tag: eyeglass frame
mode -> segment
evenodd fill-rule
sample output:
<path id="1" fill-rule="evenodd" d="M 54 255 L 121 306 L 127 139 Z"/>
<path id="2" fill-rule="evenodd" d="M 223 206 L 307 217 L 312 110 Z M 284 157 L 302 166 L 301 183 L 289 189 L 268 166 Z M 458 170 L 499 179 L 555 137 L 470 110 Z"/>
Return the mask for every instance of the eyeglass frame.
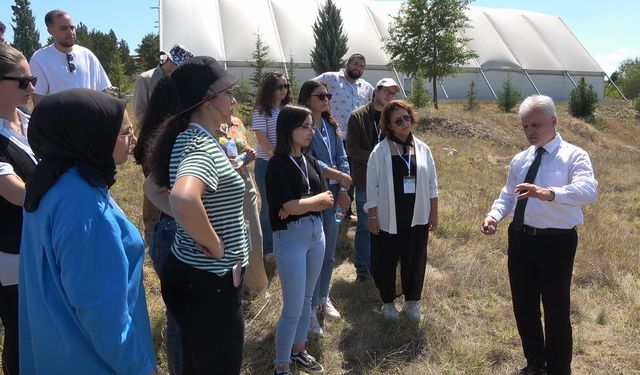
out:
<path id="1" fill-rule="evenodd" d="M 21 89 L 27 89 L 30 82 L 35 88 L 38 79 L 39 78 L 35 76 L 23 77 L 1 76 L 0 80 L 7 80 L 18 81 L 18 88 Z"/>
<path id="2" fill-rule="evenodd" d="M 412 121 L 411 116 L 407 113 L 406 113 L 401 116 L 393 120 L 393 124 L 397 126 L 399 126 L 407 122 L 411 123 Z"/>

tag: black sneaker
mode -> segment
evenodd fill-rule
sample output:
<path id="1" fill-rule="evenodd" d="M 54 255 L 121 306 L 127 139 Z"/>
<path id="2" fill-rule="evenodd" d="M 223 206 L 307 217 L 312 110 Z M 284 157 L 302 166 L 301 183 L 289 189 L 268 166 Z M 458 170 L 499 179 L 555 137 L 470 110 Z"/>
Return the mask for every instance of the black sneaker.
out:
<path id="1" fill-rule="evenodd" d="M 309 355 L 307 351 L 305 350 L 296 354 L 292 353 L 290 358 L 292 362 L 296 364 L 299 370 L 312 375 L 320 375 L 324 374 L 324 370 L 322 366 L 317 361 L 313 356 Z"/>
<path id="2" fill-rule="evenodd" d="M 274 375 L 293 375 L 293 373 L 289 370 L 291 369 L 286 369 L 288 370 L 284 370 L 278 371 L 279 370 L 274 370 Z"/>

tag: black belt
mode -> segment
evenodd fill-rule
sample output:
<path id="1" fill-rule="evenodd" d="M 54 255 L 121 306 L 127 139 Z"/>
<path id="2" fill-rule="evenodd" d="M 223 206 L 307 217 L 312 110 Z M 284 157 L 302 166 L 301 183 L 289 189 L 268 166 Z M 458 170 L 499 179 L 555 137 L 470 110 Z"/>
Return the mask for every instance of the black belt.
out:
<path id="1" fill-rule="evenodd" d="M 570 229 L 548 228 L 543 229 L 532 227 L 527 225 L 523 225 L 521 232 L 533 236 L 542 236 L 559 235 L 566 234 L 576 231 L 575 227 Z"/>

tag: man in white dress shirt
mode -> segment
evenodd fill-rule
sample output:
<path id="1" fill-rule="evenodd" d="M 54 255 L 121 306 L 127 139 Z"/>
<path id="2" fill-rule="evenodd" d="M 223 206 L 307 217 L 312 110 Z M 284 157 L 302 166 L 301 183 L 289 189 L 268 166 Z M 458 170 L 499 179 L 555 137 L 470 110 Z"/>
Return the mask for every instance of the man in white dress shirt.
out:
<path id="1" fill-rule="evenodd" d="M 572 332 L 570 321 L 570 288 L 573 265 L 578 240 L 576 226 L 583 223 L 583 215 L 581 207 L 596 200 L 598 183 L 595 179 L 591 161 L 586 151 L 563 140 L 556 131 L 557 117 L 552 99 L 546 96 L 534 95 L 525 99 L 519 108 L 519 115 L 525 135 L 531 147 L 517 154 L 511 162 L 506 184 L 483 221 L 481 231 L 488 235 L 494 234 L 499 222 L 513 212 L 514 218 L 508 230 L 508 268 L 514 313 L 527 365 L 519 374 L 571 374 Z M 544 329 L 541 321 L 540 300 L 544 310 Z"/>

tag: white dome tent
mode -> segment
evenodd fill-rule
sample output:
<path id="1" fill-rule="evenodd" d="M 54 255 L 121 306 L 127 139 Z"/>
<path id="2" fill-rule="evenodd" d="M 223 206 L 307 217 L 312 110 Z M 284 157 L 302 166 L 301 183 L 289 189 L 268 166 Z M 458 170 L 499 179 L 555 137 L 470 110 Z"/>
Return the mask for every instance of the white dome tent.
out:
<path id="1" fill-rule="evenodd" d="M 491 100 L 509 75 L 514 85 L 525 96 L 536 93 L 548 95 L 557 100 L 567 100 L 570 92 L 582 76 L 595 88 L 599 98 L 603 97 L 605 73 L 585 48 L 559 17 L 523 10 L 470 7 L 467 11 L 471 27 L 462 31 L 463 36 L 472 39 L 467 45 L 480 56 L 462 66 L 464 72 L 443 79 L 439 86 L 439 98 L 464 99 L 471 81 L 475 81 L 479 99 Z M 185 45 L 196 55 L 209 55 L 224 63 L 229 70 L 246 79 L 250 76 L 252 55 L 255 48 L 256 34 L 260 32 L 263 43 L 270 48 L 268 58 L 274 61 L 273 68 L 284 71 L 292 56 L 296 66 L 295 75 L 300 82 L 315 76 L 310 63 L 310 51 L 314 45 L 312 26 L 324 1 L 308 0 L 160 0 L 159 12 L 160 42 L 161 50 L 168 51 L 175 42 Z M 392 15 L 397 15 L 402 1 L 335 0 L 343 19 L 343 29 L 348 38 L 348 54 L 359 52 L 367 57 L 367 67 L 364 78 L 373 84 L 383 77 L 393 77 L 406 86 L 411 84 L 405 75 L 394 70 L 382 47 Z"/>

